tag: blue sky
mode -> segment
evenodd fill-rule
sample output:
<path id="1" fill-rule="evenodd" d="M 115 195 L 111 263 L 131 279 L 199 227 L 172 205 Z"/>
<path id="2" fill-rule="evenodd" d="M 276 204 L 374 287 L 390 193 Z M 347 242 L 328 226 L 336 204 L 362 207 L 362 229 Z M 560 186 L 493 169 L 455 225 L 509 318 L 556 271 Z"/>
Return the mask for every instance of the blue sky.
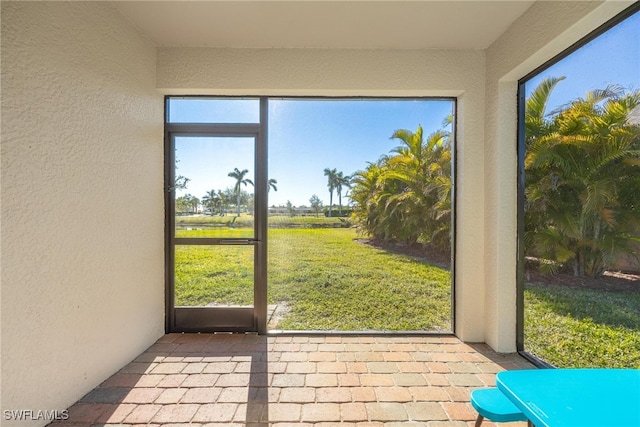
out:
<path id="1" fill-rule="evenodd" d="M 583 97 L 587 91 L 595 89 L 602 89 L 613 83 L 620 85 L 629 91 L 635 91 L 640 90 L 640 13 L 636 13 L 624 21 L 528 81 L 526 85 L 527 96 L 545 77 L 555 77 L 566 76 L 565 80 L 558 83 L 549 100 L 548 112 L 559 106 L 579 97 Z"/>
<path id="2" fill-rule="evenodd" d="M 416 100 L 391 101 L 357 100 L 275 100 L 270 103 L 269 114 L 269 176 L 278 180 L 278 192 L 270 192 L 270 205 L 284 204 L 289 200 L 295 205 L 309 205 L 309 198 L 315 193 L 327 206 L 330 200 L 324 168 L 335 169 L 349 175 L 366 168 L 368 162 L 373 162 L 396 146 L 400 145 L 399 141 L 389 139 L 397 129 L 416 130 L 421 124 L 426 135 L 440 128 L 444 119 L 453 112 L 454 101 Z M 339 201 L 334 196 L 334 204 Z"/>
<path id="3" fill-rule="evenodd" d="M 269 192 L 269 205 L 285 205 L 289 200 L 294 206 L 309 205 L 309 199 L 315 194 L 328 206 L 329 196 L 324 168 L 336 169 L 347 175 L 366 168 L 368 162 L 373 162 L 401 143 L 389 138 L 398 129 L 416 130 L 421 124 L 425 135 L 442 128 L 442 121 L 453 112 L 454 104 L 453 100 L 350 100 L 308 99 L 271 99 L 269 103 L 269 177 L 277 180 L 277 191 Z M 189 193 L 199 198 L 212 189 L 218 190 L 233 186 L 235 181 L 227 175 L 235 168 L 249 170 L 248 177 L 254 179 L 253 140 L 244 138 L 176 138 L 177 174 L 186 176 L 191 179 L 186 190 L 178 193 L 178 197 L 183 194 Z M 221 103 L 201 101 L 191 105 L 187 102 L 172 103 L 171 121 L 205 121 L 215 117 L 225 117 L 219 121 L 251 122 L 257 120 L 257 103 L 239 101 L 247 109 L 238 108 L 235 100 Z M 334 192 L 334 204 L 339 202 Z M 343 197 L 343 205 L 349 201 Z"/>
<path id="4" fill-rule="evenodd" d="M 455 103 L 449 100 L 365 100 L 271 99 L 269 106 L 269 177 L 278 180 L 278 192 L 269 192 L 269 205 L 283 205 L 290 201 L 294 206 L 308 205 L 310 197 L 315 193 L 327 206 L 329 199 L 326 178 L 323 173 L 325 168 L 335 168 L 347 175 L 365 168 L 368 161 L 373 162 L 400 143 L 389 138 L 396 129 L 416 130 L 419 124 L 423 126 L 425 135 L 440 129 L 443 119 L 451 113 Z M 625 21 L 527 82 L 526 89 L 528 95 L 544 78 L 551 76 L 566 76 L 565 80 L 558 84 L 550 99 L 549 111 L 578 97 L 582 97 L 587 91 L 616 83 L 631 91 L 640 90 L 640 12 Z M 251 140 L 232 140 L 228 138 L 213 140 L 193 139 L 178 139 L 176 155 L 179 160 L 177 173 L 191 178 L 187 190 L 179 194 L 189 193 L 200 198 L 210 189 L 224 189 L 234 185 L 234 180 L 226 175 L 235 168 L 249 169 L 249 176 L 253 180 L 254 166 Z M 174 99 L 171 103 L 170 120 L 176 122 L 255 122 L 259 120 L 257 100 L 214 101 L 210 100 L 195 101 Z"/>

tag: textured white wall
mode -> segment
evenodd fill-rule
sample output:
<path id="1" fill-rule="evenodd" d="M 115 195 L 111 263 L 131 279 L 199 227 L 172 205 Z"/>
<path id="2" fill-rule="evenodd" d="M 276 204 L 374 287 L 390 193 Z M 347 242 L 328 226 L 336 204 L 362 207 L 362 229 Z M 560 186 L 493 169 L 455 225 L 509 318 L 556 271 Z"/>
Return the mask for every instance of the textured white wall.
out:
<path id="1" fill-rule="evenodd" d="M 485 328 L 486 342 L 499 352 L 515 352 L 516 336 L 517 200 L 517 81 L 567 48 L 629 6 L 632 1 L 619 1 L 597 2 L 554 1 L 550 2 L 537 2 L 506 31 L 487 51 L 485 134 L 486 140 L 485 163 L 485 275 Z"/>
<path id="2" fill-rule="evenodd" d="M 1 409 L 63 410 L 162 336 L 164 326 L 163 213 L 163 100 L 155 88 L 156 48 L 143 38 L 106 3 L 86 2 L 2 2 L 2 124 L 1 135 L 2 293 L 1 297 L 2 373 Z M 42 425 L 44 421 L 15 425 Z"/>
<path id="3" fill-rule="evenodd" d="M 456 331 L 461 338 L 468 341 L 483 341 L 483 306 L 477 302 L 483 300 L 483 254 L 483 190 L 484 171 L 483 152 L 484 79 L 485 57 L 484 51 L 401 50 L 267 49 L 159 48 L 158 53 L 158 88 L 169 94 L 356 96 L 458 96 L 458 134 L 457 143 L 458 181 L 457 190 Z"/>

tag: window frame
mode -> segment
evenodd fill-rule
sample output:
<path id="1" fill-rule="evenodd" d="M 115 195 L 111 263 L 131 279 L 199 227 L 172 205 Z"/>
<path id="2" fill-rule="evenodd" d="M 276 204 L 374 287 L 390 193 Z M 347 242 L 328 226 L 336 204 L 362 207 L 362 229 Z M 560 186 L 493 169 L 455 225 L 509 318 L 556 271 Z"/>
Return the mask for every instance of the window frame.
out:
<path id="1" fill-rule="evenodd" d="M 525 187 L 525 180 L 524 161 L 526 153 L 525 138 L 526 82 L 555 65 L 586 45 L 601 36 L 633 15 L 640 12 L 640 2 L 636 2 L 552 58 L 542 64 L 518 80 L 517 100 L 517 227 L 516 294 L 516 351 L 522 356 L 538 367 L 548 368 L 552 366 L 524 349 L 525 305 L 524 295 L 525 271 L 524 241 L 525 221 L 524 215 L 525 197 L 524 193 Z"/>
<path id="2" fill-rule="evenodd" d="M 450 269 L 451 281 L 451 295 L 450 299 L 451 315 L 451 330 L 444 335 L 456 335 L 456 302 L 455 263 L 456 253 L 457 155 L 458 98 L 453 96 L 303 96 L 215 95 L 164 95 L 165 165 L 165 314 L 165 332 L 172 332 L 174 316 L 171 314 L 173 309 L 173 267 L 172 248 L 174 243 L 172 238 L 173 220 L 170 204 L 174 202 L 171 197 L 172 181 L 172 170 L 170 165 L 173 159 L 171 149 L 171 136 L 182 129 L 203 128 L 223 131 L 227 128 L 258 126 L 261 130 L 258 146 L 261 150 L 258 156 L 265 158 L 265 172 L 268 176 L 268 105 L 270 100 L 322 100 L 345 101 L 354 100 L 375 101 L 448 101 L 452 103 L 453 122 L 452 127 L 452 140 L 451 185 L 451 265 Z M 169 102 L 171 98 L 212 99 L 250 99 L 259 100 L 261 110 L 259 123 L 202 123 L 170 122 Z M 426 331 L 386 331 L 382 333 L 373 331 L 335 331 L 331 333 L 366 335 L 442 335 L 442 332 Z M 266 320 L 266 290 L 269 283 L 265 283 L 264 290 L 256 304 L 258 315 Z M 258 319 L 256 329 L 259 334 L 273 334 L 266 327 L 266 322 Z M 260 259 L 266 262 L 267 238 L 266 240 L 266 223 L 261 225 L 264 244 L 261 250 L 265 252 Z M 326 331 L 287 331 L 287 333 L 298 333 L 305 334 L 317 332 L 326 333 Z M 255 280 L 268 280 L 266 276 Z M 261 265 L 261 271 L 266 269 L 266 265 Z"/>

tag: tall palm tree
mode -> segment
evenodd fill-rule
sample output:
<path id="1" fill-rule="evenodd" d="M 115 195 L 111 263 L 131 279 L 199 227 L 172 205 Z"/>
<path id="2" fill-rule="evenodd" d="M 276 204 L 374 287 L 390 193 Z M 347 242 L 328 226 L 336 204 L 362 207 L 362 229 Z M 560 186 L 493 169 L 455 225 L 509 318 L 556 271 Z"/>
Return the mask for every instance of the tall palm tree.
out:
<path id="1" fill-rule="evenodd" d="M 249 173 L 248 169 L 243 169 L 241 172 L 238 168 L 234 168 L 234 170 L 227 175 L 235 179 L 236 179 L 236 183 L 234 187 L 234 192 L 236 196 L 237 214 L 238 218 L 240 215 L 241 187 L 243 185 L 249 184 L 253 186 L 254 184 L 251 180 L 244 177 Z"/>
<path id="2" fill-rule="evenodd" d="M 328 186 L 330 194 L 329 215 L 327 216 L 331 217 L 332 210 L 333 204 L 332 202 L 333 198 L 333 192 L 336 187 L 337 168 L 332 169 L 326 168 L 324 170 L 324 174 L 328 179 L 327 187 Z"/>

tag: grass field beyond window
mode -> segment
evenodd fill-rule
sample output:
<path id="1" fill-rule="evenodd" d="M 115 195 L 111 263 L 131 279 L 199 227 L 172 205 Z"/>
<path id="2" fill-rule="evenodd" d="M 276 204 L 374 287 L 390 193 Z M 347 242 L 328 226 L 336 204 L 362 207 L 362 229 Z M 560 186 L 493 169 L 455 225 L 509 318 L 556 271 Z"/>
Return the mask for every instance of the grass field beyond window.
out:
<path id="1" fill-rule="evenodd" d="M 583 289 L 553 285 L 527 285 L 525 293 L 526 302 L 525 307 L 525 349 L 557 367 L 609 367 L 640 368 L 640 293 L 620 292 L 592 289 Z"/>
<path id="2" fill-rule="evenodd" d="M 409 256 L 390 252 L 360 243 L 354 230 L 349 228 L 307 228 L 313 220 L 308 218 L 291 228 L 270 228 L 268 238 L 268 303 L 278 307 L 276 320 L 270 324 L 272 328 L 289 330 L 396 331 L 451 331 L 451 276 L 449 270 Z M 525 349 L 558 367 L 640 367 L 640 293 L 617 291 L 615 287 L 608 289 L 584 289 L 551 283 L 526 286 Z M 176 246 L 176 305 L 251 305 L 253 301 L 253 247 Z M 246 235 L 246 229 L 221 228 L 216 233 L 220 238 Z M 204 230 L 179 230 L 178 237 L 200 237 L 210 231 Z"/>
<path id="3" fill-rule="evenodd" d="M 451 276 L 449 271 L 405 255 L 391 253 L 359 243 L 355 231 L 349 228 L 278 228 L 269 230 L 268 277 L 268 300 L 270 305 L 278 305 L 281 317 L 274 328 L 292 330 L 336 330 L 451 331 Z M 200 246 L 183 246 L 176 249 L 176 305 L 207 305 L 212 303 L 242 305 L 252 305 L 252 272 L 251 255 L 245 251 L 235 256 L 228 251 Z M 204 232 L 200 230 L 179 232 L 180 237 L 196 237 Z"/>

